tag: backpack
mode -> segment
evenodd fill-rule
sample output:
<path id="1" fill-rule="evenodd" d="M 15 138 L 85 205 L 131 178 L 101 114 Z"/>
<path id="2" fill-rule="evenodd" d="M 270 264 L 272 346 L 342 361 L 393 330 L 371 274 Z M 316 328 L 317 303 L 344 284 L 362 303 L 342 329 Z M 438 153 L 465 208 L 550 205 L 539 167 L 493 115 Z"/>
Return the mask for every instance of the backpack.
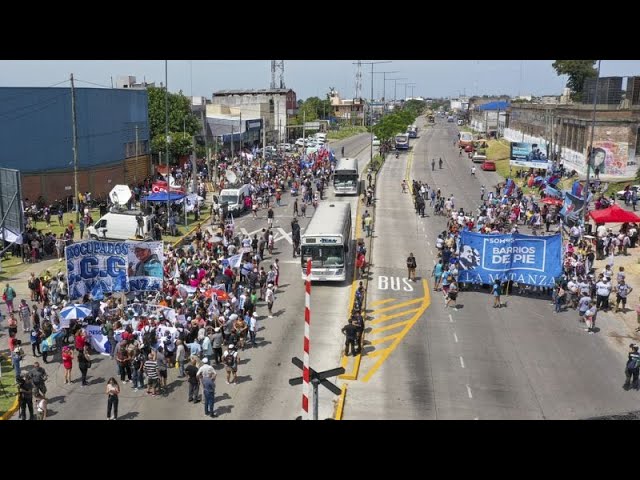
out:
<path id="1" fill-rule="evenodd" d="M 640 367 L 640 357 L 636 356 L 634 356 L 628 360 L 627 365 L 627 369 L 632 370 Z"/>
<path id="2" fill-rule="evenodd" d="M 235 362 L 235 358 L 236 352 L 227 352 L 229 353 L 225 356 L 224 361 L 225 365 L 231 367 L 233 366 Z"/>

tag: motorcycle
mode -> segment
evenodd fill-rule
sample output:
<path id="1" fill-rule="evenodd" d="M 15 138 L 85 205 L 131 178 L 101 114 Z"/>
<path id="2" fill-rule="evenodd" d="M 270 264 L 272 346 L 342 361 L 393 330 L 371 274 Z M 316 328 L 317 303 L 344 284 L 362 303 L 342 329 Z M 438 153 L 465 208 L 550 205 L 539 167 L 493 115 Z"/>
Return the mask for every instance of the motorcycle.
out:
<path id="1" fill-rule="evenodd" d="M 397 160 L 399 157 L 399 152 L 396 152 L 395 157 Z"/>

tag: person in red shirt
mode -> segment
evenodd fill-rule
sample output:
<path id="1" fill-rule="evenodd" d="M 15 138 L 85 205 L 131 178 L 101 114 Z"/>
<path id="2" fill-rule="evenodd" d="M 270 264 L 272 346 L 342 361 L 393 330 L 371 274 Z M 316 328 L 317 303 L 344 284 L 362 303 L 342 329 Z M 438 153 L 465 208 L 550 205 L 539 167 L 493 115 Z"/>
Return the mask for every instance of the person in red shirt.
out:
<path id="1" fill-rule="evenodd" d="M 365 273 L 366 261 L 365 254 L 362 252 L 360 252 L 357 257 L 356 262 L 356 267 L 358 270 L 360 274 L 360 278 L 364 277 Z"/>
<path id="2" fill-rule="evenodd" d="M 76 333 L 75 340 L 75 348 L 77 352 L 83 351 L 86 344 L 86 335 L 83 329 L 81 329 Z"/>
<path id="3" fill-rule="evenodd" d="M 65 370 L 64 375 L 65 380 L 65 384 L 70 383 L 70 377 L 72 368 L 73 358 L 73 352 L 68 346 L 64 346 L 62 352 L 62 356 L 63 366 Z"/>

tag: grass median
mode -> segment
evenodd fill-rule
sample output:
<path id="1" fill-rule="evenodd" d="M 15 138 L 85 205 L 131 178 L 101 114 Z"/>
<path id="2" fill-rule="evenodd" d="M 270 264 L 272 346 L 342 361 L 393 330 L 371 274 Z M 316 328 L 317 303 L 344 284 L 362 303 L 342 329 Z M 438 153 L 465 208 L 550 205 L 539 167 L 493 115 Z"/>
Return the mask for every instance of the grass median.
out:
<path id="1" fill-rule="evenodd" d="M 17 386 L 15 380 L 15 374 L 12 366 L 9 360 L 4 355 L 0 355 L 1 374 L 0 379 L 0 384 L 3 386 L 0 389 L 0 415 L 2 415 L 9 410 L 9 409 L 14 403 L 17 392 Z"/>

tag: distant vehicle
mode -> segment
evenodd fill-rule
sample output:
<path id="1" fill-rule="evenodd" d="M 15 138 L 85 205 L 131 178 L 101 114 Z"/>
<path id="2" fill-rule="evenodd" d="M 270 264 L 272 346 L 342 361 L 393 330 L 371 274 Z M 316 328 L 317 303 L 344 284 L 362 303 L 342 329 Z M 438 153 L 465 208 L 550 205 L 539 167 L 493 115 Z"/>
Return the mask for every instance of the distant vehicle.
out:
<path id="1" fill-rule="evenodd" d="M 245 197 L 250 196 L 250 189 L 248 183 L 238 188 L 232 188 L 224 189 L 220 192 L 219 199 L 219 203 L 222 204 L 227 203 L 228 207 L 228 211 L 235 214 L 239 214 L 245 210 L 245 205 L 244 201 Z"/>
<path id="2" fill-rule="evenodd" d="M 470 153 L 474 152 L 474 146 L 472 145 L 468 145 L 464 147 L 465 154 L 466 153 Z"/>
<path id="3" fill-rule="evenodd" d="M 457 121 L 457 125 L 460 126 L 464 125 L 464 120 L 462 119 L 458 119 Z"/>
<path id="4" fill-rule="evenodd" d="M 315 136 L 316 142 L 319 143 L 326 143 L 327 139 L 327 137 L 326 133 L 316 133 Z"/>
<path id="5" fill-rule="evenodd" d="M 402 133 L 404 134 L 399 134 L 395 136 L 395 149 L 398 150 L 408 150 L 409 148 L 409 135 L 406 133 Z"/>
<path id="6" fill-rule="evenodd" d="M 127 240 L 136 238 L 137 226 L 137 220 L 136 216 L 143 213 L 139 211 L 123 211 L 121 212 L 111 212 L 107 213 L 92 225 L 87 228 L 89 238 L 94 239 L 117 240 Z M 151 240 L 155 215 L 143 215 L 143 223 L 142 238 Z"/>
<path id="7" fill-rule="evenodd" d="M 380 146 L 380 141 L 377 136 L 374 136 L 372 142 L 373 147 Z"/>
<path id="8" fill-rule="evenodd" d="M 286 152 L 290 152 L 293 148 L 291 144 L 289 143 L 284 143 L 278 146 Z"/>
<path id="9" fill-rule="evenodd" d="M 472 160 L 475 163 L 484 163 L 486 160 L 487 162 L 487 157 L 485 155 L 481 155 L 475 154 L 477 155 L 473 155 Z"/>
<path id="10" fill-rule="evenodd" d="M 409 136 L 409 138 L 417 138 L 417 134 L 418 130 L 416 125 L 412 125 L 407 128 L 407 132 Z"/>
<path id="11" fill-rule="evenodd" d="M 481 169 L 485 171 L 496 171 L 496 165 L 494 161 L 484 161 L 482 165 L 481 164 Z"/>
<path id="12" fill-rule="evenodd" d="M 469 145 L 473 146 L 473 136 L 470 132 L 462 131 L 460 134 L 459 147 L 465 148 L 465 147 Z"/>
<path id="13" fill-rule="evenodd" d="M 315 281 L 342 281 L 346 279 L 349 262 L 352 257 L 350 252 L 351 242 L 351 211 L 349 202 L 340 202 L 328 203 L 322 202 L 317 208 L 301 239 L 301 273 L 302 279 L 306 279 L 306 266 L 308 259 L 312 261 L 310 280 Z"/>
<path id="14" fill-rule="evenodd" d="M 452 116 L 449 116 L 447 120 L 449 123 L 453 123 L 455 120 L 456 119 Z"/>
<path id="15" fill-rule="evenodd" d="M 359 180 L 358 162 L 356 158 L 340 158 L 337 162 L 334 172 L 334 191 L 336 195 L 341 194 L 358 194 Z"/>
<path id="16" fill-rule="evenodd" d="M 429 115 L 428 118 L 428 122 L 431 123 L 435 123 L 435 119 L 434 115 Z"/>
<path id="17" fill-rule="evenodd" d="M 618 199 L 623 199 L 625 194 L 625 190 L 621 190 L 615 193 Z M 640 193 L 640 185 L 634 185 L 629 187 L 629 191 L 635 190 Z"/>

